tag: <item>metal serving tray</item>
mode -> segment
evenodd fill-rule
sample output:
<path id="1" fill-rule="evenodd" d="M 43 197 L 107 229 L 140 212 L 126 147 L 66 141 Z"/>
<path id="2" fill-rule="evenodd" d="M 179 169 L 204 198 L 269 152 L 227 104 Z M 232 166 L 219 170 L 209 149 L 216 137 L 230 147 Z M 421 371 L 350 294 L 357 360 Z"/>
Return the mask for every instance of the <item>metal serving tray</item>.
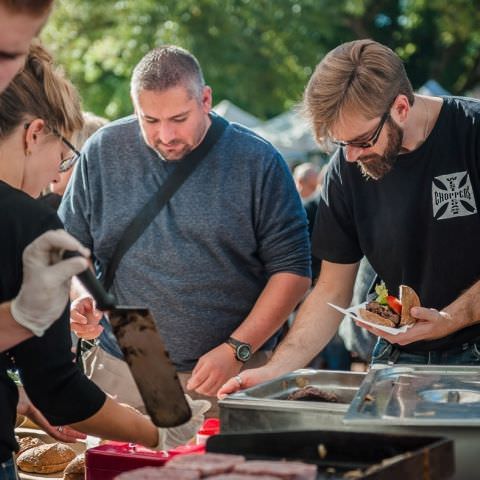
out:
<path id="1" fill-rule="evenodd" d="M 232 431 L 311 428 L 320 428 L 333 423 L 341 427 L 343 417 L 365 377 L 365 373 L 358 372 L 333 371 L 306 369 L 301 369 L 275 379 L 228 396 L 219 402 L 222 432 Z M 336 394 L 339 399 L 338 403 L 310 401 L 298 401 L 286 400 L 289 394 L 308 385 L 316 387 L 324 391 Z"/>
<path id="2" fill-rule="evenodd" d="M 476 427 L 480 426 L 480 367 L 466 366 L 405 365 L 370 371 L 351 404 L 345 417 L 345 423 L 352 424 L 410 425 L 457 426 Z"/>
<path id="3" fill-rule="evenodd" d="M 358 390 L 365 376 L 363 372 L 352 372 L 306 369 L 300 369 L 270 381 L 244 390 L 231 395 L 222 404 L 227 404 L 233 401 L 252 401 L 256 405 L 260 404 L 274 406 L 278 408 L 295 409 L 321 409 L 327 404 L 331 407 L 338 406 L 341 410 L 345 409 L 344 404 L 350 404 Z M 338 397 L 338 402 L 304 401 L 286 400 L 290 394 L 306 386 L 314 386 L 326 392 L 333 393 Z"/>

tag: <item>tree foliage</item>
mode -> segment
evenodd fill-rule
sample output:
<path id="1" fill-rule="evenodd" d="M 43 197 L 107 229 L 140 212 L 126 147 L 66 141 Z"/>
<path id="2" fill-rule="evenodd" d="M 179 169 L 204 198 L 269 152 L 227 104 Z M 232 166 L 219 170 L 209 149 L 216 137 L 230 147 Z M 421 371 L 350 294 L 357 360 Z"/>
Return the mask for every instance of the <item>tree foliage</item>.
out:
<path id="1" fill-rule="evenodd" d="M 86 109 L 113 118 L 130 113 L 129 78 L 133 67 L 148 50 L 160 44 L 175 43 L 194 52 L 202 65 L 206 80 L 213 88 L 216 101 L 226 98 L 259 117 L 266 118 L 280 113 L 300 100 L 305 85 L 314 67 L 330 49 L 343 42 L 359 38 L 372 38 L 390 46 L 402 57 L 415 88 L 433 77 L 453 93 L 460 94 L 476 85 L 480 78 L 480 11 L 477 0 L 322 0 L 104 0 L 57 0 L 57 7 L 43 35 L 44 40 L 80 90 Z"/>

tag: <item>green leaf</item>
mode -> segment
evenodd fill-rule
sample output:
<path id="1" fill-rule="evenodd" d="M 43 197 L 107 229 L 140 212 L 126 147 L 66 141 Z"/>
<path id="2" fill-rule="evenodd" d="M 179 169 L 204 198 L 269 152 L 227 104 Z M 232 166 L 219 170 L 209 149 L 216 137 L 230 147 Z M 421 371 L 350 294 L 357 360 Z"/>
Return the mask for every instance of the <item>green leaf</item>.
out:
<path id="1" fill-rule="evenodd" d="M 387 301 L 388 291 L 384 282 L 381 283 L 375 286 L 375 291 L 377 295 L 376 302 L 377 302 L 382 305 L 387 305 Z"/>

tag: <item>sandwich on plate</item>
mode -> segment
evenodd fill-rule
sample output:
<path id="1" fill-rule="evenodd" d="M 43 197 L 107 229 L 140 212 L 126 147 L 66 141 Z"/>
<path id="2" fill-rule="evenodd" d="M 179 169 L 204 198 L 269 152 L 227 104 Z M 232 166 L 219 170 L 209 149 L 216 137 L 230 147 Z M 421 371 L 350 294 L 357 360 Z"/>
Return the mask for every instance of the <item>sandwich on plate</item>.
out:
<path id="1" fill-rule="evenodd" d="M 358 312 L 363 319 L 370 322 L 384 326 L 397 328 L 407 325 L 412 325 L 417 321 L 410 314 L 411 307 L 420 306 L 420 299 L 414 290 L 410 287 L 402 284 L 399 289 L 399 297 L 391 296 L 383 282 L 375 287 L 377 298 L 373 301 L 367 303 L 364 308 L 360 308 Z"/>

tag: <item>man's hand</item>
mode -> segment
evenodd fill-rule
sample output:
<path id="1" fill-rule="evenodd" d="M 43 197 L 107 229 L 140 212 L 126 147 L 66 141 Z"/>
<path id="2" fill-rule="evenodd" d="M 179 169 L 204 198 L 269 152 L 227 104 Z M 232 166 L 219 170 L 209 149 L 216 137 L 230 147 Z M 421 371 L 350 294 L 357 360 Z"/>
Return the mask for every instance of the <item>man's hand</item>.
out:
<path id="1" fill-rule="evenodd" d="M 412 315 L 418 321 L 404 333 L 392 335 L 360 322 L 355 322 L 358 326 L 365 328 L 372 333 L 385 339 L 392 344 L 406 345 L 421 340 L 433 340 L 447 336 L 460 328 L 460 327 L 451 315 L 447 312 L 448 308 L 442 311 L 421 307 L 415 307 L 410 310 Z"/>
<path id="2" fill-rule="evenodd" d="M 226 381 L 226 383 L 217 391 L 217 396 L 220 400 L 231 394 L 243 389 L 251 387 L 270 380 L 278 376 L 278 373 L 268 365 L 258 368 L 246 370 Z"/>
<path id="3" fill-rule="evenodd" d="M 99 323 L 103 314 L 95 308 L 95 301 L 90 297 L 82 297 L 84 298 L 79 298 L 73 301 L 71 305 L 70 318 L 70 325 L 73 332 L 80 338 L 87 340 L 91 340 L 96 338 L 103 332 L 103 327 Z"/>
<path id="4" fill-rule="evenodd" d="M 52 323 L 58 319 L 64 310 L 68 302 L 71 277 L 85 270 L 88 266 L 87 258 L 82 257 L 76 257 L 61 261 L 60 251 L 65 250 L 76 250 L 86 257 L 90 256 L 89 251 L 75 239 L 63 230 L 51 230 L 41 235 L 25 248 L 23 255 L 23 282 L 16 298 L 11 301 L 11 313 L 14 319 L 21 325 L 31 331 L 37 336 L 42 336 Z"/>
<path id="5" fill-rule="evenodd" d="M 19 387 L 19 401 L 17 405 L 17 413 L 26 416 L 48 434 L 57 440 L 63 442 L 72 443 L 79 439 L 85 439 L 86 435 L 68 426 L 60 427 L 56 427 L 52 426 L 39 410 L 32 404 L 25 392 L 24 387 Z"/>
<path id="6" fill-rule="evenodd" d="M 195 390 L 197 393 L 208 396 L 215 396 L 218 390 L 224 383 L 227 379 L 237 374 L 241 369 L 243 364 L 235 358 L 233 348 L 223 342 L 222 344 L 202 356 L 198 361 L 187 384 L 188 390 Z"/>

